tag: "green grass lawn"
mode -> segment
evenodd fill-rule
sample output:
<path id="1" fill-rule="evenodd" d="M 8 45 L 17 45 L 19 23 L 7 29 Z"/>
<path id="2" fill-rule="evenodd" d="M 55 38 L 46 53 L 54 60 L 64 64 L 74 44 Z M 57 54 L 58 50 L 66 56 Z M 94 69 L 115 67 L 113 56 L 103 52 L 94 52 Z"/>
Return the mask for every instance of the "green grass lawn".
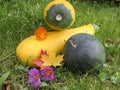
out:
<path id="1" fill-rule="evenodd" d="M 55 68 L 55 74 L 57 78 L 54 82 L 43 83 L 41 88 L 37 89 L 38 90 L 120 90 L 120 7 L 112 7 L 108 5 L 104 4 L 92 4 L 88 2 L 84 1 L 74 0 L 67 0 L 71 2 L 74 7 L 76 11 L 76 20 L 73 26 L 71 27 L 76 27 L 91 23 L 92 23 L 96 24 L 100 26 L 100 30 L 96 33 L 96 37 L 101 41 L 105 48 L 106 54 L 106 62 L 103 68 L 99 74 L 95 75 L 88 75 L 86 74 L 82 75 L 79 73 L 74 74 L 70 72 L 66 69 L 62 67 L 59 67 Z M 0 90 L 4 90 L 2 85 L 1 85 L 4 80 L 10 83 L 10 86 L 11 90 L 34 90 L 30 85 L 28 82 L 28 71 L 29 67 L 21 65 L 16 56 L 15 53 L 16 48 L 19 43 L 26 38 L 32 35 L 37 27 L 40 26 L 45 26 L 44 23 L 42 15 L 44 7 L 52 0 L 0 0 L 0 78 L 1 76 L 0 83 Z M 115 39 L 111 41 L 112 40 L 106 41 L 109 39 Z M 3 78 L 1 77 L 6 76 Z M 8 72 L 11 71 L 10 73 Z"/>

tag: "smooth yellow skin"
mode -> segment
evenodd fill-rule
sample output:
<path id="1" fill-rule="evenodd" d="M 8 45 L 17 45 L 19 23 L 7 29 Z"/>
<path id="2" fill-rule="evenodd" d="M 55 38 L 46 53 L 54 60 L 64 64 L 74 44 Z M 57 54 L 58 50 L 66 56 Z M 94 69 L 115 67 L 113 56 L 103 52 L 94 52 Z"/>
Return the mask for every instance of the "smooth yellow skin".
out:
<path id="1" fill-rule="evenodd" d="M 95 34 L 95 32 L 94 28 L 92 24 L 89 24 L 84 26 L 78 27 L 79 28 L 68 29 L 61 31 L 48 32 L 47 34 L 47 38 L 44 40 L 43 41 L 39 41 L 37 40 L 35 35 L 32 36 L 27 38 L 20 43 L 17 48 L 16 51 L 17 56 L 19 57 L 22 63 L 27 64 L 30 66 L 33 66 L 33 62 L 32 64 L 31 60 L 35 60 L 38 59 L 41 50 L 45 50 L 50 52 L 54 54 L 52 55 L 56 56 L 58 54 L 59 54 L 60 50 L 61 52 L 64 46 L 65 42 L 66 41 L 73 35 L 80 33 L 87 33 L 93 35 Z M 57 60 L 57 59 L 55 56 L 55 60 Z M 62 56 L 61 59 L 62 61 Z"/>
<path id="2" fill-rule="evenodd" d="M 47 16 L 47 12 L 50 8 L 51 6 L 59 4 L 63 4 L 69 9 L 70 9 L 73 20 L 69 26 L 65 28 L 68 28 L 72 26 L 75 20 L 75 11 L 72 5 L 66 0 L 55 0 L 51 2 L 45 7 L 43 15 L 43 17 L 47 25 L 54 30 L 62 30 L 64 29 L 60 28 L 54 26 L 46 21 L 45 17 Z"/>

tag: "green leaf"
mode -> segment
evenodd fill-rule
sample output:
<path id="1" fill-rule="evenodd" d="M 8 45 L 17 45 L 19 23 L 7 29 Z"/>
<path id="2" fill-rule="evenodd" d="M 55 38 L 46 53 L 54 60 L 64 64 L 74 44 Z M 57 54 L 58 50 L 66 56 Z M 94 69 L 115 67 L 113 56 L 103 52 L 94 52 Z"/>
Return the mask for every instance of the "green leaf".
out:
<path id="1" fill-rule="evenodd" d="M 116 72 L 115 74 L 111 76 L 111 79 L 112 83 L 117 84 L 119 84 L 120 82 L 120 73 Z"/>
<path id="2" fill-rule="evenodd" d="M 107 73 L 103 72 L 98 75 L 98 76 L 102 82 L 108 79 L 109 75 Z"/>
<path id="3" fill-rule="evenodd" d="M 1 86 L 6 79 L 7 79 L 11 72 L 9 71 L 5 73 L 0 79 L 0 84 Z"/>
<path id="4" fill-rule="evenodd" d="M 41 82 L 41 86 L 43 87 L 47 87 L 49 85 L 45 82 Z"/>

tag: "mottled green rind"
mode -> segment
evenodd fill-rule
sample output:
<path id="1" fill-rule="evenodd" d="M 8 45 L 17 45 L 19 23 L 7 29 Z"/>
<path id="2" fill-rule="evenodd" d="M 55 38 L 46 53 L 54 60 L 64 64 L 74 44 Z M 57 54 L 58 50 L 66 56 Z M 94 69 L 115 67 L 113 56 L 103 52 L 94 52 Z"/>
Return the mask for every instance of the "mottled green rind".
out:
<path id="1" fill-rule="evenodd" d="M 81 71 L 83 73 L 92 72 L 90 71 L 94 72 L 98 72 L 102 67 L 105 62 L 105 52 L 104 48 L 102 44 L 96 37 L 91 35 L 85 34 L 81 33 L 83 34 L 77 34 L 68 39 L 68 40 L 65 45 L 64 52 L 64 66 L 70 70 L 73 71 Z M 74 48 L 71 44 L 70 39 L 75 46 L 76 44 L 76 48 Z"/>
<path id="2" fill-rule="evenodd" d="M 47 16 L 45 17 L 47 22 L 49 22 L 47 23 L 55 27 L 62 28 L 64 29 L 65 28 L 70 26 L 73 20 L 72 17 L 70 10 L 63 4 L 56 4 L 58 5 L 54 5 L 51 7 L 50 8 L 47 12 Z M 56 18 L 57 15 L 61 15 L 62 16 L 62 20 L 61 21 L 57 21 Z"/>

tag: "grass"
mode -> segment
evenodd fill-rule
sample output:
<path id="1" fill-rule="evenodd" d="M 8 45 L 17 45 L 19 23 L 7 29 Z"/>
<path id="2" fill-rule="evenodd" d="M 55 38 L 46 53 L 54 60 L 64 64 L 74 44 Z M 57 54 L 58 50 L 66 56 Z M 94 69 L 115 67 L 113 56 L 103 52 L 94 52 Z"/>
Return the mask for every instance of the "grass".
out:
<path id="1" fill-rule="evenodd" d="M 62 67 L 55 68 L 55 73 L 57 78 L 58 79 L 53 82 L 45 83 L 43 83 L 43 87 L 42 87 L 36 90 L 119 90 L 120 86 L 120 51 L 119 53 L 120 48 L 120 44 L 116 44 L 115 41 L 118 42 L 120 41 L 120 7 L 112 7 L 108 5 L 104 4 L 90 4 L 89 2 L 76 0 L 67 0 L 71 2 L 74 7 L 76 11 L 76 20 L 73 26 L 72 27 L 82 26 L 83 25 L 91 23 L 94 23 L 100 26 L 100 31 L 96 32 L 96 37 L 101 41 L 105 48 L 106 52 L 106 62 L 103 69 L 101 71 L 98 75 L 88 75 L 86 74 L 82 75 L 79 73 L 75 74 L 75 75 L 64 68 Z M 0 83 L 1 87 L 0 86 L 1 90 L 3 85 L 1 85 L 4 81 L 2 83 L 1 81 L 4 80 L 9 82 L 11 90 L 35 90 L 29 85 L 28 80 L 28 71 L 29 67 L 21 65 L 16 56 L 15 53 L 16 48 L 19 43 L 26 38 L 32 35 L 33 35 L 35 29 L 39 26 L 45 26 L 44 23 L 42 15 L 44 7 L 52 0 L 44 0 L 46 1 L 40 0 L 0 0 L 0 75 L 1 79 Z M 114 38 L 113 42 L 109 41 L 105 41 L 110 38 Z M 5 77 L 3 76 L 10 71 L 10 75 L 8 74 L 6 75 L 10 77 Z M 1 78 L 4 77 L 3 79 Z"/>

